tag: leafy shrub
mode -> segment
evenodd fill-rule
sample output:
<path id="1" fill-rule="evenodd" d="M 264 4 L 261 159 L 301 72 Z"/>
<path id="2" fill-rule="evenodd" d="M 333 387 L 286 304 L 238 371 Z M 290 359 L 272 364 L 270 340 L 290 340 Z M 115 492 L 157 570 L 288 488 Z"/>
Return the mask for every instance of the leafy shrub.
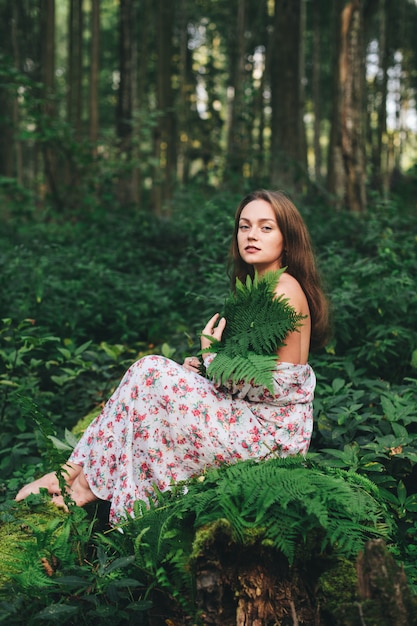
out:
<path id="1" fill-rule="evenodd" d="M 148 503 L 136 502 L 136 519 L 127 519 L 122 525 L 123 532 L 98 532 L 93 536 L 94 523 L 89 523 L 83 510 L 73 506 L 69 516 L 56 516 L 31 526 L 31 533 L 24 530 L 30 523 L 25 513 L 39 505 L 42 496 L 33 496 L 25 502 L 4 509 L 3 516 L 9 523 L 8 530 L 18 531 L 18 537 L 13 539 L 14 551 L 6 551 L 6 575 L 0 588 L 0 598 L 8 598 L 0 606 L 0 617 L 14 625 L 23 610 L 28 624 L 47 617 L 65 623 L 89 624 L 99 617 L 101 623 L 123 624 L 136 617 L 138 623 L 150 604 L 155 587 L 172 597 L 195 623 L 199 623 L 194 597 L 194 564 L 220 523 L 226 529 L 229 543 L 234 543 L 242 549 L 246 545 L 268 546 L 276 555 L 281 554 L 291 568 L 309 560 L 315 567 L 321 555 L 328 563 L 336 554 L 352 559 L 370 536 L 388 537 L 391 530 L 384 503 L 380 501 L 377 489 L 368 481 L 354 474 L 307 463 L 302 459 L 272 459 L 260 464 L 250 461 L 208 471 L 203 476 L 185 482 L 170 492 L 158 494 L 159 504 L 148 509 Z M 9 594 L 11 581 L 14 595 Z"/>

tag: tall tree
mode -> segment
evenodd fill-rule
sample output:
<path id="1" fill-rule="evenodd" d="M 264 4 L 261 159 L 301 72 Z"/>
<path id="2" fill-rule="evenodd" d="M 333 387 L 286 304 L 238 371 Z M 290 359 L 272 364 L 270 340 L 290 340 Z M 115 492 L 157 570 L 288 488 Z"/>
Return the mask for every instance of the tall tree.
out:
<path id="1" fill-rule="evenodd" d="M 158 0 L 156 4 L 157 62 L 157 102 L 158 118 L 154 136 L 155 155 L 157 164 L 153 184 L 153 198 L 154 210 L 158 215 L 165 211 L 169 213 L 169 202 L 172 196 L 174 182 L 176 175 L 177 153 L 175 105 L 174 93 L 172 85 L 173 37 L 173 30 L 175 14 L 175 2 L 166 2 L 166 0 Z"/>
<path id="2" fill-rule="evenodd" d="M 54 138 L 50 139 L 47 130 L 56 115 L 54 102 L 55 92 L 55 0 L 43 0 L 40 4 L 40 68 L 42 88 L 42 110 L 39 118 L 40 122 L 40 132 L 43 137 L 42 148 L 46 192 L 51 194 L 55 207 L 62 209 L 62 199 L 60 195 L 57 174 L 57 159 L 56 142 Z"/>
<path id="3" fill-rule="evenodd" d="M 381 192 L 388 192 L 387 165 L 387 147 L 388 143 L 387 130 L 387 111 L 388 77 L 389 45 L 387 22 L 387 17 L 388 5 L 387 0 L 379 0 L 377 16 L 378 31 L 377 36 L 378 47 L 377 52 L 377 65 L 373 85 L 373 89 L 369 91 L 372 96 L 372 102 L 369 107 L 371 115 L 368 118 L 368 125 L 370 129 L 371 170 L 371 183 L 373 187 Z M 373 123 L 372 117 L 377 121 Z"/>
<path id="4" fill-rule="evenodd" d="M 133 202 L 134 194 L 132 183 L 132 171 L 131 167 L 133 124 L 133 92 L 135 88 L 134 84 L 133 51 L 133 37 L 135 21 L 134 0 L 120 0 L 119 17 L 119 49 L 120 79 L 118 93 L 116 128 L 117 132 L 120 162 L 118 181 L 118 199 L 123 204 L 129 204 Z"/>
<path id="5" fill-rule="evenodd" d="M 321 150 L 321 104 L 320 81 L 321 53 L 321 23 L 320 19 L 321 13 L 321 0 L 313 0 L 312 14 L 313 18 L 312 23 L 313 54 L 312 67 L 312 95 L 314 120 L 313 135 L 314 169 L 314 174 L 316 182 L 320 182 L 321 178 L 322 155 Z"/>
<path id="6" fill-rule="evenodd" d="M 248 156 L 248 151 L 250 140 L 245 131 L 245 111 L 246 113 L 244 90 L 245 80 L 246 42 L 247 0 L 237 0 L 235 27 L 232 36 L 232 43 L 230 53 L 230 83 L 228 87 L 228 93 L 229 99 L 228 108 L 227 161 L 227 168 L 234 175 L 242 175 L 242 168 L 245 160 Z"/>
<path id="7" fill-rule="evenodd" d="M 83 101 L 82 92 L 83 45 L 83 0 L 70 0 L 69 7 L 68 46 L 68 72 L 67 95 L 67 118 L 74 130 L 75 136 L 80 139 L 82 118 L 82 105 Z"/>
<path id="8" fill-rule="evenodd" d="M 303 63 L 302 54 L 303 49 L 302 42 L 303 38 L 302 27 L 304 23 L 303 16 L 303 0 L 275 0 L 274 25 L 274 37 L 271 64 L 271 75 L 270 79 L 271 91 L 271 178 L 274 185 L 283 184 L 289 188 L 298 185 L 307 172 L 307 161 L 304 119 Z"/>
<path id="9" fill-rule="evenodd" d="M 14 129 L 13 124 L 16 99 L 15 88 L 12 83 L 12 73 L 3 66 L 0 84 L 0 134 L 1 138 L 0 145 L 0 175 L 10 178 L 14 176 L 16 172 L 14 154 Z M 10 69 L 16 64 L 15 48 L 14 43 L 18 41 L 14 34 L 16 29 L 15 16 L 16 4 L 2 3 L 0 6 L 0 18 L 3 25 L 3 32 L 2 51 L 4 59 Z"/>
<path id="10" fill-rule="evenodd" d="M 333 114 L 331 138 L 329 149 L 328 187 L 339 207 L 345 205 L 350 211 L 361 212 L 366 209 L 366 192 L 364 110 L 365 58 L 363 31 L 363 0 L 353 0 L 345 4 L 339 0 L 335 14 L 336 31 L 338 35 L 334 76 Z"/>
<path id="11" fill-rule="evenodd" d="M 91 27 L 90 62 L 89 87 L 89 138 L 94 147 L 95 152 L 99 129 L 99 80 L 100 58 L 100 0 L 91 0 L 91 17 L 90 21 Z"/>

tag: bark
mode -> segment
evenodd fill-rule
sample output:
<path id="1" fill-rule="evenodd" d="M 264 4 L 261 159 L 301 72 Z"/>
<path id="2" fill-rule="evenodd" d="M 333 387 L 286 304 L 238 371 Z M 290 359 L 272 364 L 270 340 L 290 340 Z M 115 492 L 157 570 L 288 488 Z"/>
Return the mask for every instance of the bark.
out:
<path id="1" fill-rule="evenodd" d="M 313 49 L 312 72 L 312 92 L 314 120 L 313 137 L 314 167 L 314 174 L 316 182 L 320 182 L 322 178 L 321 170 L 322 164 L 322 156 L 320 140 L 321 140 L 321 119 L 320 88 L 320 76 L 321 48 L 320 44 L 321 38 L 320 18 L 321 12 L 321 0 L 314 0 L 312 9 L 313 13 Z"/>
<path id="2" fill-rule="evenodd" d="M 376 25 L 378 46 L 377 54 L 378 58 L 378 67 L 369 89 L 367 125 L 367 138 L 370 148 L 370 186 L 384 195 L 388 192 L 387 161 L 387 147 L 388 143 L 387 124 L 387 110 L 388 62 L 389 52 L 387 23 L 388 15 L 388 5 L 387 0 L 378 0 Z M 368 29 L 373 22 L 371 13 L 368 23 Z"/>
<path id="3" fill-rule="evenodd" d="M 275 0 L 274 33 L 274 46 L 271 67 L 271 104 L 272 108 L 271 121 L 271 176 L 274 186 L 280 184 L 287 188 L 299 187 L 307 170 L 306 142 L 305 140 L 303 90 L 302 84 L 304 78 L 301 74 L 303 63 L 301 58 L 303 47 L 301 43 L 302 37 L 301 31 L 303 22 L 302 0 Z"/>
<path id="4" fill-rule="evenodd" d="M 178 152 L 178 176 L 180 183 L 184 184 L 188 181 L 189 171 L 188 144 L 188 121 L 191 102 L 190 103 L 191 87 L 188 78 L 188 56 L 187 9 L 187 0 L 180 0 L 179 17 L 180 44 L 179 63 L 179 93 L 178 116 L 179 143 Z"/>
<path id="5" fill-rule="evenodd" d="M 196 579 L 196 603 L 201 613 L 202 623 L 207 626 L 351 626 L 377 625 L 382 626 L 412 626 L 417 624 L 416 611 L 417 602 L 412 596 L 402 567 L 395 562 L 382 540 L 370 540 L 356 560 L 337 559 L 329 552 L 309 559 L 308 550 L 300 551 L 295 565 L 290 566 L 285 558 L 274 550 L 258 545 L 239 545 L 233 542 L 219 521 L 217 529 L 203 545 L 194 564 Z M 150 613 L 150 626 L 162 626 L 168 622 L 176 626 L 184 626 L 195 622 L 164 594 L 153 597 L 154 607 Z"/>
<path id="6" fill-rule="evenodd" d="M 385 195 L 389 192 L 389 179 L 387 153 L 388 142 L 387 125 L 387 107 L 388 85 L 389 53 L 389 43 L 387 35 L 387 0 L 381 0 L 380 15 L 379 57 L 380 75 L 380 95 L 378 101 L 378 139 L 377 143 L 378 149 L 378 177 L 377 182 L 379 190 Z"/>
<path id="7" fill-rule="evenodd" d="M 15 166 L 13 152 L 14 141 L 13 122 L 15 105 L 14 102 L 16 100 L 12 86 L 8 86 L 7 81 L 3 78 L 0 88 L 0 134 L 1 138 L 0 147 L 0 175 L 10 178 L 14 176 L 15 172 Z M 14 12 L 10 3 L 0 4 L 0 17 L 6 35 L 2 42 L 3 53 L 8 57 L 9 65 L 15 65 L 16 59 L 13 48 L 13 32 Z"/>
<path id="8" fill-rule="evenodd" d="M 245 111 L 244 100 L 245 68 L 245 55 L 246 51 L 245 38 L 247 14 L 247 0 L 240 0 L 237 4 L 236 25 L 231 48 L 231 65 L 230 84 L 228 88 L 229 94 L 229 113 L 227 133 L 227 169 L 234 175 L 241 176 L 243 167 L 248 151 L 248 138 L 245 131 L 244 118 Z"/>
<path id="9" fill-rule="evenodd" d="M 208 534 L 208 538 L 195 564 L 197 587 L 197 605 L 202 611 L 204 624 L 210 626 L 252 626 L 274 626 L 278 624 L 314 624 L 315 608 L 311 602 L 305 583 L 300 576 L 297 568 L 290 567 L 286 558 L 276 552 L 258 545 L 244 546 L 234 543 L 220 522 L 212 535 Z"/>
<path id="10" fill-rule="evenodd" d="M 119 12 L 119 48 L 120 80 L 118 93 L 117 116 L 116 126 L 119 150 L 119 160 L 120 164 L 117 189 L 118 200 L 122 205 L 131 204 L 134 198 L 132 168 L 133 109 L 134 70 L 133 63 L 134 15 L 134 0 L 121 0 Z"/>
<path id="11" fill-rule="evenodd" d="M 96 152 L 96 144 L 98 139 L 99 123 L 99 80 L 100 58 L 100 0 L 91 0 L 91 36 L 90 59 L 89 94 L 89 136 L 90 140 L 93 145 L 94 155 Z"/>
<path id="12" fill-rule="evenodd" d="M 270 28 L 267 2 L 262 1 L 259 8 L 260 22 L 260 26 L 257 31 L 258 41 L 263 43 L 258 48 L 258 55 L 262 54 L 263 67 L 260 77 L 254 79 L 254 90 L 255 94 L 253 107 L 255 122 L 253 135 L 255 142 L 255 151 L 251 155 L 253 179 L 262 179 L 268 176 L 266 155 L 267 147 L 265 140 L 265 131 L 267 124 L 265 113 L 265 94 L 269 87 L 270 65 L 270 55 L 271 45 L 269 32 Z"/>
<path id="13" fill-rule="evenodd" d="M 41 116 L 41 131 L 44 135 L 45 139 L 42 143 L 42 151 L 45 181 L 45 193 L 50 194 L 55 206 L 55 207 L 62 210 L 63 206 L 63 199 L 60 194 L 59 189 L 57 158 L 57 153 L 56 149 L 57 141 L 57 137 L 46 138 L 47 130 L 56 114 L 53 99 L 55 92 L 55 0 L 44 0 L 40 5 L 40 39 L 41 49 L 40 58 L 41 80 L 43 87 L 42 97 L 43 101 Z"/>
<path id="14" fill-rule="evenodd" d="M 81 133 L 82 109 L 82 76 L 83 54 L 83 4 L 82 0 L 71 0 L 69 13 L 68 44 L 68 74 L 67 97 L 67 117 L 68 121 L 73 127 L 76 136 L 79 140 Z"/>
<path id="15" fill-rule="evenodd" d="M 177 157 L 175 109 L 174 94 L 171 81 L 172 71 L 171 72 L 173 49 L 172 37 L 175 13 L 175 3 L 158 0 L 157 6 L 157 107 L 159 114 L 157 126 L 154 138 L 155 153 L 157 164 L 154 180 L 153 195 L 154 210 L 157 215 L 170 214 L 170 202 L 173 191 L 173 186 L 176 175 L 176 163 Z"/>
<path id="16" fill-rule="evenodd" d="M 331 141 L 329 152 L 329 172 L 328 183 L 329 191 L 334 195 L 337 208 L 344 205 L 352 212 L 362 212 L 366 210 L 366 197 L 365 182 L 366 178 L 365 165 L 364 98 L 365 69 L 363 35 L 363 8 L 361 0 L 352 0 L 341 9 L 340 17 L 337 21 L 340 38 L 335 71 L 334 100 Z"/>

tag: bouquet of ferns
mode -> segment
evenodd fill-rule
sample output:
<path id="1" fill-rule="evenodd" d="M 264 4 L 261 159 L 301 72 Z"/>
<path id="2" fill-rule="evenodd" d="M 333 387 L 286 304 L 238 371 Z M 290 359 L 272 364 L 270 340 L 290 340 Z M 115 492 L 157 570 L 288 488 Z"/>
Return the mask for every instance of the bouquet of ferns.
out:
<path id="1" fill-rule="evenodd" d="M 210 337 L 212 344 L 202 352 L 217 354 L 206 370 L 207 376 L 220 385 L 230 381 L 234 383 L 245 382 L 266 387 L 273 393 L 273 372 L 276 366 L 278 349 L 284 345 L 286 336 L 298 328 L 304 316 L 298 314 L 285 297 L 274 294 L 281 274 L 286 270 L 285 268 L 275 271 L 267 272 L 259 278 L 256 272 L 253 279 L 248 275 L 245 285 L 237 278 L 235 291 L 226 299 L 222 315 L 226 318 L 227 324 L 220 342 Z"/>

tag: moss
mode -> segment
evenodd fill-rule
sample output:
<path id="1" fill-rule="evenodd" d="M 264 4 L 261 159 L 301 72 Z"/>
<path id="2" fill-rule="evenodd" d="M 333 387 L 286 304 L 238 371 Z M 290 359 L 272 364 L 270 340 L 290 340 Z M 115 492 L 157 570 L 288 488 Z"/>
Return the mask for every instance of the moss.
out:
<path id="1" fill-rule="evenodd" d="M 192 547 L 192 551 L 190 556 L 190 560 L 196 559 L 205 553 L 207 546 L 212 544 L 218 540 L 220 535 L 221 537 L 231 540 L 232 536 L 232 528 L 230 522 L 224 518 L 220 518 L 210 523 L 200 527 L 196 531 L 196 532 Z"/>
<path id="2" fill-rule="evenodd" d="M 320 598 L 321 605 L 325 611 L 331 614 L 342 605 L 351 603 L 357 601 L 357 576 L 355 563 L 346 559 L 340 558 L 336 561 L 335 566 L 325 571 L 320 577 L 318 583 L 317 597 Z"/>
<path id="3" fill-rule="evenodd" d="M 53 521 L 65 519 L 68 514 L 63 510 L 58 508 L 43 497 L 39 496 L 32 496 L 21 502 L 7 502 L 7 506 L 3 505 L 3 509 L 0 515 L 0 561 L 2 565 L 0 572 L 0 596 L 3 588 L 16 575 L 20 574 L 27 569 L 28 564 L 23 557 L 22 550 L 22 544 L 36 544 L 35 531 L 44 531 Z M 39 558 L 39 565 L 42 565 Z"/>
<path id="4" fill-rule="evenodd" d="M 72 433 L 77 436 L 81 436 L 93 420 L 100 414 L 102 410 L 102 406 L 96 407 L 85 416 L 78 421 L 72 429 Z"/>

